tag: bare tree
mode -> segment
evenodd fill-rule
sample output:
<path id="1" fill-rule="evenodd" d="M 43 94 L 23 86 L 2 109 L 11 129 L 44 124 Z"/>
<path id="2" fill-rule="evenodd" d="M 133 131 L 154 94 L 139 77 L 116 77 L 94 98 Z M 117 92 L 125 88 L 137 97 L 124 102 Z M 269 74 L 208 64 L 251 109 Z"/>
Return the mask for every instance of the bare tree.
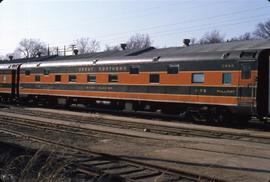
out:
<path id="1" fill-rule="evenodd" d="M 27 58 L 36 57 L 40 54 L 38 53 L 45 54 L 46 54 L 46 48 L 45 43 L 44 43 L 37 39 L 24 39 L 18 43 L 20 44 L 16 50 L 17 51 L 24 57 Z"/>
<path id="2" fill-rule="evenodd" d="M 254 40 L 255 38 L 256 37 L 252 36 L 252 33 L 248 32 L 244 34 L 237 37 L 234 37 L 226 41 L 230 42 L 237 41 L 250 40 Z"/>
<path id="3" fill-rule="evenodd" d="M 12 57 L 12 59 L 18 59 L 22 58 L 21 55 L 20 51 L 16 50 L 14 52 L 6 54 L 5 58 L 3 59 L 8 60 Z"/>
<path id="4" fill-rule="evenodd" d="M 134 49 L 150 47 L 152 44 L 152 42 L 148 34 L 142 34 L 138 33 L 130 37 L 128 41 L 125 43 L 127 44 L 126 49 Z"/>
<path id="5" fill-rule="evenodd" d="M 253 40 L 254 38 L 250 32 L 246 32 L 245 34 L 239 36 L 238 39 L 241 40 Z"/>
<path id="6" fill-rule="evenodd" d="M 194 37 L 190 39 L 190 45 L 193 45 L 198 44 L 198 40 L 197 42 L 196 37 L 195 39 Z"/>
<path id="7" fill-rule="evenodd" d="M 6 57 L 2 55 L 0 55 L 0 59 L 1 61 L 6 60 Z"/>
<path id="8" fill-rule="evenodd" d="M 203 36 L 199 41 L 200 44 L 206 44 L 215 43 L 219 43 L 224 42 L 225 36 L 226 35 L 222 35 L 220 32 L 221 31 L 216 30 L 211 31 L 213 32 L 208 32 L 205 34 Z"/>
<path id="9" fill-rule="evenodd" d="M 113 46 L 105 45 L 105 50 L 103 51 L 107 52 L 108 51 L 113 52 L 117 52 L 121 50 L 121 47 L 119 46 Z"/>
<path id="10" fill-rule="evenodd" d="M 82 37 L 82 38 L 75 40 L 74 43 L 80 54 L 90 53 L 97 52 L 100 48 L 100 44 L 97 40 L 93 39 L 91 39 L 88 37 Z"/>
<path id="11" fill-rule="evenodd" d="M 258 38 L 266 39 L 270 38 L 270 19 L 268 20 L 267 21 L 263 23 L 259 23 L 256 28 L 253 34 Z"/>

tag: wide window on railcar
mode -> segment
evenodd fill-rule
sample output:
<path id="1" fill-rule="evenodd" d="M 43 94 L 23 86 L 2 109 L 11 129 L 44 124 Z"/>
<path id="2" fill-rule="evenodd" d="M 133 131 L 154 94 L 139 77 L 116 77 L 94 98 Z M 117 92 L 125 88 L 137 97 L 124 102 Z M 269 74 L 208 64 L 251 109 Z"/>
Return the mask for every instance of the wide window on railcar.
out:
<path id="1" fill-rule="evenodd" d="M 179 65 L 177 64 L 173 64 L 175 65 L 168 65 L 167 70 L 167 74 L 177 74 L 179 71 Z"/>
<path id="2" fill-rule="evenodd" d="M 93 75 L 89 74 L 87 78 L 87 81 L 90 82 L 96 82 L 96 75 Z"/>
<path id="3" fill-rule="evenodd" d="M 44 75 L 49 75 L 49 70 L 45 69 L 44 71 Z"/>
<path id="4" fill-rule="evenodd" d="M 241 78 L 244 79 L 250 79 L 251 75 L 251 65 L 248 63 L 241 63 Z"/>
<path id="5" fill-rule="evenodd" d="M 139 66 L 130 66 L 130 74 L 139 74 Z"/>
<path id="6" fill-rule="evenodd" d="M 69 82 L 76 82 L 77 78 L 76 75 L 69 75 Z"/>
<path id="7" fill-rule="evenodd" d="M 109 74 L 109 76 L 108 81 L 111 82 L 118 82 L 118 75 L 113 74 Z"/>
<path id="8" fill-rule="evenodd" d="M 230 73 L 223 73 L 223 77 L 222 78 L 223 84 L 231 84 L 232 82 L 232 74 Z"/>
<path id="9" fill-rule="evenodd" d="M 160 75 L 158 74 L 150 74 L 150 78 L 149 82 L 152 83 L 159 83 L 160 81 Z"/>
<path id="10" fill-rule="evenodd" d="M 25 70 L 25 75 L 28 76 L 30 75 L 30 70 Z"/>
<path id="11" fill-rule="evenodd" d="M 61 75 L 55 75 L 55 82 L 61 82 Z"/>
<path id="12" fill-rule="evenodd" d="M 192 83 L 204 83 L 205 77 L 204 73 L 193 73 L 192 76 Z"/>
<path id="13" fill-rule="evenodd" d="M 40 80 L 40 75 L 35 75 L 35 81 L 39 82 Z"/>

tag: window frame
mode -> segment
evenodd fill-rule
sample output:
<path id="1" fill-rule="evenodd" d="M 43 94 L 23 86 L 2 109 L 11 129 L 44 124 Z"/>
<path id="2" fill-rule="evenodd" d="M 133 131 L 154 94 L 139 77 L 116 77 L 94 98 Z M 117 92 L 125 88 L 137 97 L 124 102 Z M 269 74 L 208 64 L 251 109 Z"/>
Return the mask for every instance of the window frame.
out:
<path id="1" fill-rule="evenodd" d="M 87 77 L 87 82 L 90 83 L 96 83 L 96 75 L 94 74 L 88 74 Z M 91 81 L 90 76 L 91 78 L 91 76 L 95 78 L 94 81 Z"/>
<path id="2" fill-rule="evenodd" d="M 222 73 L 222 84 L 227 85 L 231 85 L 232 83 L 232 73 L 230 72 L 225 72 L 227 73 Z M 228 82 L 225 80 L 229 78 L 225 78 L 225 75 L 230 75 L 230 81 Z"/>
<path id="3" fill-rule="evenodd" d="M 46 77 L 47 76 L 50 74 L 50 71 L 47 69 L 44 69 L 43 73 Z"/>
<path id="4" fill-rule="evenodd" d="M 149 78 L 149 83 L 152 84 L 159 84 L 160 82 L 160 74 L 158 73 L 150 73 Z M 156 82 L 154 78 L 152 77 L 157 76 L 158 79 L 157 80 Z"/>
<path id="5" fill-rule="evenodd" d="M 108 77 L 108 82 L 111 83 L 117 83 L 119 79 L 118 78 L 118 74 L 109 74 Z M 113 77 L 116 77 L 116 79 L 113 79 Z"/>
<path id="6" fill-rule="evenodd" d="M 2 76 L 2 80 L 5 84 L 7 81 L 7 76 L 8 75 L 4 74 Z"/>
<path id="7" fill-rule="evenodd" d="M 41 80 L 41 75 L 35 75 L 35 82 L 40 82 Z M 37 78 L 38 78 L 38 79 L 37 80 Z"/>
<path id="8" fill-rule="evenodd" d="M 55 82 L 61 82 L 62 80 L 62 75 L 56 74 L 58 75 L 55 75 L 55 80 L 54 78 Z M 61 79 L 57 80 L 56 78 L 59 77 Z"/>
<path id="9" fill-rule="evenodd" d="M 30 70 L 25 70 L 24 72 L 25 76 L 30 76 L 31 72 Z"/>
<path id="10" fill-rule="evenodd" d="M 140 74 L 140 66 L 130 66 L 129 70 L 129 74 Z M 137 72 L 132 72 L 133 69 L 137 69 Z"/>
<path id="11" fill-rule="evenodd" d="M 247 63 L 241 63 L 240 67 L 241 69 L 241 79 L 243 80 L 247 80 L 251 78 L 251 70 L 252 72 L 251 64 Z"/>
<path id="12" fill-rule="evenodd" d="M 198 73 L 192 73 L 192 74 L 191 78 L 192 76 L 191 80 L 192 84 L 204 84 L 205 82 L 205 73 L 200 73 L 202 72 Z M 203 77 L 202 81 L 196 81 L 194 76 L 198 75 L 196 76 L 202 75 L 203 76 L 202 79 Z"/>
<path id="13" fill-rule="evenodd" d="M 75 74 L 71 74 L 73 75 L 69 75 L 68 80 L 68 82 L 75 83 L 77 82 L 77 75 Z M 72 79 L 71 77 L 75 77 L 75 80 L 74 78 Z"/>
<path id="14" fill-rule="evenodd" d="M 178 74 L 179 72 L 179 68 L 180 68 L 179 64 L 169 64 L 167 67 L 167 74 Z M 175 71 L 172 69 L 177 68 L 177 72 L 169 72 L 171 71 Z"/>

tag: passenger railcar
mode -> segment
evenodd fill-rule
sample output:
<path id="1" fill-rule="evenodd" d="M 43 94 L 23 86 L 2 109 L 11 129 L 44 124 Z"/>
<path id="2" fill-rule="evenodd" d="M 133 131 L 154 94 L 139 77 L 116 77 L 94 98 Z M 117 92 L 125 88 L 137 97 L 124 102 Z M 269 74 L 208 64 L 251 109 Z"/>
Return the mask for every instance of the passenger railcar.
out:
<path id="1" fill-rule="evenodd" d="M 270 113 L 269 84 L 269 69 L 270 41 L 248 41 L 206 45 L 196 45 L 185 47 L 159 49 L 149 48 L 111 54 L 103 53 L 79 56 L 63 57 L 54 57 L 45 61 L 36 61 L 12 64 L 5 70 L 0 67 L 1 75 L 7 76 L 10 85 L 2 83 L 0 93 L 9 92 L 22 100 L 48 104 L 65 104 L 80 103 L 93 106 L 100 104 L 109 105 L 113 108 L 139 110 L 162 111 L 168 113 L 177 113 L 183 115 L 218 120 L 231 120 L 235 117 L 239 120 L 247 120 L 253 115 L 262 119 Z"/>

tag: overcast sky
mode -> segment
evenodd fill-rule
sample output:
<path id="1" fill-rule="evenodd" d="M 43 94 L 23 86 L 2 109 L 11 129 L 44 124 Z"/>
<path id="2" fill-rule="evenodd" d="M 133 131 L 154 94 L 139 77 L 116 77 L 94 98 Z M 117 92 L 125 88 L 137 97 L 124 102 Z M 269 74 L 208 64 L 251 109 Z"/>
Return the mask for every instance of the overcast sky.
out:
<path id="1" fill-rule="evenodd" d="M 90 37 L 99 40 L 103 49 L 105 44 L 112 45 L 116 45 L 126 41 L 132 34 L 139 33 L 145 33 L 149 34 L 155 46 L 160 47 L 181 46 L 183 38 L 199 38 L 206 32 L 216 29 L 221 31 L 228 38 L 242 34 L 249 31 L 253 31 L 259 22 L 263 22 L 270 18 L 270 2 L 267 0 L 158 0 L 76 0 L 4 0 L 0 5 L 0 55 L 4 55 L 13 51 L 17 46 L 19 41 L 24 38 L 36 38 L 52 46 L 57 46 L 70 45 L 76 39 L 82 37 Z"/>

